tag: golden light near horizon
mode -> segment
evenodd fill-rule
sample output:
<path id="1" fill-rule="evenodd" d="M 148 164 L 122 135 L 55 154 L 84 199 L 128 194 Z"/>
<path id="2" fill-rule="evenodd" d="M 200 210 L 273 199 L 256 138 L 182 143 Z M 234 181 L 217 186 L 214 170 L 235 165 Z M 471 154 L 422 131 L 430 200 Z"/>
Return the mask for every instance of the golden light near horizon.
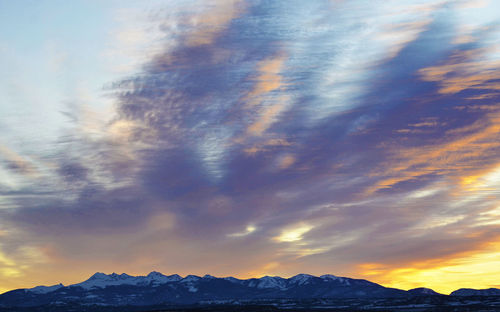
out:
<path id="1" fill-rule="evenodd" d="M 412 288 L 423 287 L 430 288 L 442 294 L 448 294 L 460 288 L 472 288 L 476 289 L 497 288 L 500 286 L 498 279 L 500 275 L 500 243 L 490 243 L 486 251 L 480 252 L 474 254 L 459 256 L 449 259 L 435 260 L 430 263 L 414 264 L 407 267 L 393 267 L 381 264 L 361 264 L 359 274 L 367 279 L 376 281 L 387 287 L 393 287 L 407 290 Z"/>

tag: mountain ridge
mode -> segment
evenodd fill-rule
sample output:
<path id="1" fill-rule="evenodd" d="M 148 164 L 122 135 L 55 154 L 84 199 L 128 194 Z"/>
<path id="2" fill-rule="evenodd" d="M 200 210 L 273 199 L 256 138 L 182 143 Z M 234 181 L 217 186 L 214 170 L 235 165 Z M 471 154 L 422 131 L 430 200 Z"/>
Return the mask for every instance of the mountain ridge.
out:
<path id="1" fill-rule="evenodd" d="M 177 274 L 165 275 L 159 272 L 154 271 L 146 275 L 133 276 L 125 273 L 119 274 L 115 273 L 109 274 L 98 272 L 82 282 L 65 286 L 60 284 L 19 289 L 0 294 L 0 307 L 28 307 L 57 304 L 102 305 L 109 306 L 175 304 L 190 304 L 218 302 L 224 302 L 279 299 L 301 300 L 316 299 L 348 299 L 405 298 L 428 297 L 447 297 L 428 288 L 416 288 L 408 291 L 399 289 L 386 287 L 363 279 L 356 279 L 328 274 L 317 276 L 306 274 L 300 274 L 287 278 L 276 276 L 265 276 L 258 278 L 240 279 L 232 277 L 215 277 L 207 274 L 203 276 L 189 275 L 183 277 Z M 484 295 L 482 290 L 459 289 L 449 296 L 500 296 L 500 289 L 489 289 Z"/>
<path id="2" fill-rule="evenodd" d="M 221 279 L 237 283 L 248 283 L 251 287 L 264 288 L 285 288 L 283 283 L 286 281 L 302 285 L 307 283 L 312 278 L 319 278 L 323 280 L 337 281 L 348 286 L 350 285 L 349 280 L 354 280 L 363 281 L 374 284 L 379 285 L 364 279 L 357 279 L 326 274 L 319 276 L 301 273 L 287 278 L 279 276 L 271 276 L 267 275 L 260 277 L 254 277 L 245 279 L 237 278 L 231 276 L 223 277 L 217 277 L 207 274 L 201 276 L 190 274 L 183 277 L 177 274 L 165 275 L 157 271 L 153 271 L 146 275 L 139 275 L 135 276 L 124 273 L 119 274 L 114 272 L 110 274 L 106 274 L 101 272 L 96 272 L 86 280 L 82 282 L 66 285 L 66 286 L 61 283 L 49 286 L 41 285 L 31 288 L 21 288 L 22 290 L 40 292 L 42 288 L 46 291 L 54 291 L 61 287 L 104 288 L 108 286 L 131 285 L 146 284 L 143 282 L 162 283 L 167 283 L 172 281 L 176 282 L 187 283 L 204 279 Z"/>

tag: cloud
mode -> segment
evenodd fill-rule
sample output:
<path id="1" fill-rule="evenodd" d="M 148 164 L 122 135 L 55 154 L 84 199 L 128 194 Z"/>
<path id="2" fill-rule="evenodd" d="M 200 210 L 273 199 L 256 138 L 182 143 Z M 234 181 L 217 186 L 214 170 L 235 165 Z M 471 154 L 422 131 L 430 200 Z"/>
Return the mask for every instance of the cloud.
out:
<path id="1" fill-rule="evenodd" d="M 248 225 L 245 229 L 245 231 L 241 232 L 234 233 L 230 234 L 227 235 L 230 237 L 239 237 L 246 236 L 256 231 L 257 229 L 256 227 L 252 225 Z"/>
<path id="2" fill-rule="evenodd" d="M 0 153 L 3 157 L 2 158 L 7 162 L 6 167 L 13 171 L 26 176 L 32 177 L 36 177 L 38 173 L 35 165 L 31 161 L 24 157 L 18 154 L 13 150 L 6 146 L 0 145 Z"/>
<path id="3" fill-rule="evenodd" d="M 422 79 L 428 81 L 439 81 L 442 86 L 439 92 L 445 94 L 452 93 L 457 93 L 467 89 L 493 90 L 494 91 L 499 89 L 496 81 L 499 80 L 498 70 L 500 63 L 498 60 L 481 59 L 481 54 L 486 53 L 497 53 L 497 47 L 487 49 L 483 48 L 463 51 L 461 51 L 451 56 L 451 64 L 436 66 L 420 69 L 419 72 L 422 76 Z M 477 61 L 478 57 L 481 60 Z"/>
<path id="4" fill-rule="evenodd" d="M 43 182 L 26 184 L 15 193 L 1 185 L 0 193 L 12 203 L 10 209 L 0 210 L 2 227 L 19 231 L 6 239 L 2 250 L 25 250 L 27 254 L 44 253 L 46 260 L 36 277 L 48 283 L 77 281 L 96 271 L 110 270 L 141 274 L 154 268 L 165 272 L 248 276 L 252 274 L 330 273 L 367 277 L 394 285 L 409 285 L 408 272 L 419 278 L 436 269 L 440 260 L 466 259 L 483 252 L 483 246 L 495 243 L 497 230 L 496 217 L 499 153 L 495 50 L 479 32 L 474 42 L 454 43 L 456 24 L 453 9 L 440 0 L 429 4 L 416 1 L 365 4 L 361 1 L 296 3 L 221 1 L 174 10 L 163 20 L 160 11 L 152 17 L 165 36 L 136 73 L 115 82 L 105 90 L 117 104 L 112 111 L 100 113 L 83 107 L 67 113 L 78 125 L 61 133 L 49 153 L 40 152 L 33 168 L 42 168 Z M 124 32 L 134 45 L 148 34 L 132 26 Z M 26 158 L 5 152 L 10 160 L 31 164 Z M 19 271 L 21 275 L 35 274 L 31 265 Z M 19 262 L 23 252 L 13 253 L 9 261 Z M 70 272 L 75 265 L 81 266 L 81 272 Z"/>
<path id="5" fill-rule="evenodd" d="M 290 227 L 290 228 L 283 230 L 281 234 L 274 239 L 278 241 L 279 242 L 294 242 L 299 241 L 303 239 L 303 235 L 311 230 L 313 227 L 309 225 L 305 224 L 298 224 L 300 225 Z"/>

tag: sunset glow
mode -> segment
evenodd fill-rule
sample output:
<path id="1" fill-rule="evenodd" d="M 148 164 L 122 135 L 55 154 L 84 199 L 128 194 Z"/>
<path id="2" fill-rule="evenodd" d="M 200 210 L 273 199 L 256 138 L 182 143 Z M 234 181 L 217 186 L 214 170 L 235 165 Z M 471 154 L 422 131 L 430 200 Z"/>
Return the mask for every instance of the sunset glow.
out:
<path id="1" fill-rule="evenodd" d="M 144 275 L 154 270 L 165 274 L 231 276 L 245 278 L 267 275 L 326 274 L 359 278 L 402 289 L 425 287 L 447 294 L 456 289 L 500 287 L 500 0 L 316 0 L 312 1 L 176 0 L 110 0 L 34 1 L 0 1 L 0 198 L 0 291 L 44 285 L 80 283 L 96 272 Z"/>

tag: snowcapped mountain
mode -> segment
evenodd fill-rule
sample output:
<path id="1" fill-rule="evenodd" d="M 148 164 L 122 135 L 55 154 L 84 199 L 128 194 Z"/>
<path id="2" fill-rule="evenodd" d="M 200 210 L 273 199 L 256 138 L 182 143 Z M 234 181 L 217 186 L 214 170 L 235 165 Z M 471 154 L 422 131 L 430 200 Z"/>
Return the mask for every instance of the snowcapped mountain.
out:
<path id="1" fill-rule="evenodd" d="M 181 283 L 185 283 L 194 282 L 199 280 L 203 278 L 200 277 L 195 275 L 189 275 L 182 279 L 181 278 Z M 209 275 L 206 275 L 204 276 L 208 279 L 209 279 L 213 278 Z"/>
<path id="2" fill-rule="evenodd" d="M 262 289 L 269 288 L 273 288 L 282 290 L 286 290 L 287 288 L 287 280 L 284 279 L 280 277 L 274 276 L 265 276 L 252 283 L 251 287 L 256 287 Z"/>
<path id="3" fill-rule="evenodd" d="M 335 276 L 330 274 L 324 274 L 326 275 L 321 275 L 320 278 L 322 278 L 324 280 L 329 281 L 327 280 L 333 281 L 337 281 L 343 283 L 347 285 L 351 285 L 349 283 L 349 278 Z"/>
<path id="4" fill-rule="evenodd" d="M 174 275 L 166 276 L 158 272 L 153 271 L 146 276 L 131 276 L 125 273 L 119 274 L 114 273 L 107 275 L 103 273 L 98 272 L 93 275 L 87 280 L 81 283 L 71 285 L 69 286 L 76 287 L 81 287 L 87 290 L 95 288 L 104 288 L 109 286 L 130 285 L 149 285 L 156 286 L 170 282 L 174 281 L 178 281 L 182 279 L 179 275 L 175 274 Z"/>
<path id="5" fill-rule="evenodd" d="M 299 274 L 295 276 L 294 276 L 288 280 L 292 283 L 294 283 L 299 285 L 303 285 L 309 283 L 312 278 L 314 278 L 314 276 L 306 274 Z"/>
<path id="6" fill-rule="evenodd" d="M 404 298 L 435 298 L 448 297 L 439 294 L 428 288 L 419 288 L 408 291 L 384 287 L 366 280 L 328 275 L 316 276 L 305 274 L 300 274 L 287 279 L 277 276 L 265 276 L 260 278 L 242 279 L 231 277 L 218 278 L 210 275 L 201 276 L 191 275 L 183 277 L 176 274 L 168 276 L 157 272 L 152 272 L 145 276 L 132 276 L 124 273 L 120 274 L 113 274 L 96 273 L 83 282 L 66 286 L 61 284 L 52 286 L 39 286 L 34 288 L 14 290 L 0 295 L 0 307 L 28 307 L 61 304 L 123 306 L 128 305 L 141 306 L 190 304 L 204 302 L 225 302 L 261 300 L 274 300 L 347 299 L 366 300 L 378 298 L 401 298 L 399 300 L 407 300 Z M 453 293 L 454 296 L 486 295 L 500 295 L 500 290 L 496 289 L 484 290 L 474 290 L 462 289 Z"/>

